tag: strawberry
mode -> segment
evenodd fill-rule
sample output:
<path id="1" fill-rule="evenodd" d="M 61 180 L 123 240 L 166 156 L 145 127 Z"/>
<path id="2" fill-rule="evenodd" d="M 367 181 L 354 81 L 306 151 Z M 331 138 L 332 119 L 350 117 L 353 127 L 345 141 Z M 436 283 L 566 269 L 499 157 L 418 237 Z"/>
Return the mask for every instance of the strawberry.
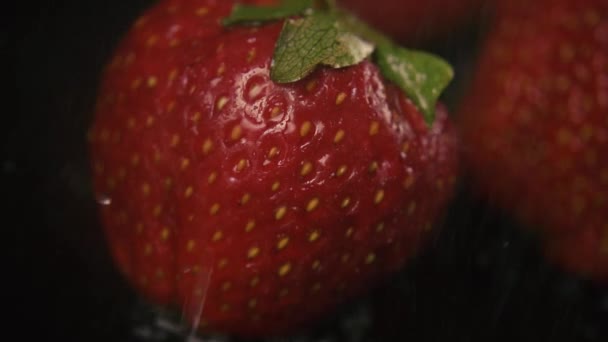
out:
<path id="1" fill-rule="evenodd" d="M 539 1 L 504 1 L 499 10 L 499 16 L 481 54 L 477 75 L 462 109 L 464 133 L 470 165 L 481 189 L 494 201 L 513 212 L 528 226 L 538 227 L 547 241 L 551 256 L 570 270 L 601 280 L 608 280 L 608 158 L 608 122 L 606 114 L 608 110 L 608 3 L 604 1 L 543 0 Z"/>
<path id="2" fill-rule="evenodd" d="M 443 61 L 423 53 L 402 49 L 359 25 L 328 2 L 327 8 L 295 1 L 264 9 L 211 0 L 164 0 L 145 13 L 122 41 L 104 74 L 94 121 L 89 134 L 95 189 L 110 251 L 120 271 L 138 292 L 155 304 L 182 312 L 189 323 L 201 330 L 251 336 L 283 334 L 305 325 L 347 299 L 371 287 L 386 274 L 400 268 L 417 249 L 448 200 L 456 174 L 455 137 L 442 106 L 433 120 L 436 98 L 451 77 L 451 70 Z M 393 67 L 419 73 L 417 81 Z M 345 30 L 356 26 L 358 33 Z"/>
<path id="3" fill-rule="evenodd" d="M 425 1 L 405 0 L 381 0 L 377 1 L 359 0 L 338 0 L 344 7 L 349 9 L 374 26 L 402 42 L 417 43 L 424 40 L 444 37 L 458 28 L 471 22 L 484 11 L 485 6 L 489 5 L 494 0 L 429 0 Z"/>

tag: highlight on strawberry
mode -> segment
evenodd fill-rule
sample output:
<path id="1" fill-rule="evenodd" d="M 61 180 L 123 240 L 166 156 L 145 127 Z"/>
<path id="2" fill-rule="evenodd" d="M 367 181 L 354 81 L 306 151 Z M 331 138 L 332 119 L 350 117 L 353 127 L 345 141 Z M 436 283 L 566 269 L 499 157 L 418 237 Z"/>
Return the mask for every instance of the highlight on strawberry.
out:
<path id="1" fill-rule="evenodd" d="M 453 75 L 450 65 L 428 53 L 401 48 L 335 5 L 333 1 L 284 1 L 278 5 L 259 7 L 222 0 L 163 0 L 142 15 L 121 42 L 104 73 L 94 119 L 89 136 L 95 190 L 108 245 L 117 267 L 138 293 L 152 303 L 181 314 L 196 330 L 252 337 L 286 334 L 313 323 L 347 300 L 361 294 L 401 267 L 423 246 L 451 196 L 457 175 L 457 140 L 444 108 L 436 102 Z"/>

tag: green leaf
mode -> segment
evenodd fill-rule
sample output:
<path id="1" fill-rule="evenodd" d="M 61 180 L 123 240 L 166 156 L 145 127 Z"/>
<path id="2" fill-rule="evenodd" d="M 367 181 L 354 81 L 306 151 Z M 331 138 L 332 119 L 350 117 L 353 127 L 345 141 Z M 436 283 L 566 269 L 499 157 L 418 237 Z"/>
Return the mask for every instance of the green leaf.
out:
<path id="1" fill-rule="evenodd" d="M 259 7 L 243 5 L 235 5 L 232 14 L 224 20 L 224 25 L 243 24 L 255 24 L 297 16 L 304 17 L 286 20 L 276 45 L 271 68 L 271 79 L 278 83 L 295 82 L 307 76 L 319 65 L 325 65 L 335 68 L 347 67 L 361 62 L 373 53 L 375 62 L 386 79 L 394 83 L 407 94 L 422 113 L 430 126 L 434 120 L 437 100 L 454 76 L 451 66 L 444 60 L 429 53 L 401 48 L 391 40 L 356 17 L 336 6 L 335 0 L 283 0 L 280 5 L 273 7 Z"/>
<path id="2" fill-rule="evenodd" d="M 335 16 L 327 12 L 316 12 L 311 15 L 303 18 L 287 20 L 276 44 L 271 71 L 272 80 L 279 83 L 295 82 L 307 76 L 319 65 L 325 65 L 335 68 L 341 68 L 359 63 L 369 56 L 374 51 L 374 46 L 348 31 L 344 29 Z"/>
<path id="3" fill-rule="evenodd" d="M 454 75 L 453 69 L 447 62 L 440 58 L 429 53 L 406 49 L 395 45 L 381 44 L 376 51 L 376 61 L 383 75 L 402 89 L 408 95 L 423 114 L 427 123 L 432 124 L 435 118 L 435 111 L 436 103 L 443 90 L 447 87 Z"/>
<path id="4" fill-rule="evenodd" d="M 238 4 L 234 6 L 230 16 L 223 20 L 223 24 L 226 26 L 237 24 L 258 24 L 269 21 L 280 20 L 292 16 L 301 15 L 312 8 L 315 2 L 314 0 L 283 0 L 278 6 L 258 6 Z"/>

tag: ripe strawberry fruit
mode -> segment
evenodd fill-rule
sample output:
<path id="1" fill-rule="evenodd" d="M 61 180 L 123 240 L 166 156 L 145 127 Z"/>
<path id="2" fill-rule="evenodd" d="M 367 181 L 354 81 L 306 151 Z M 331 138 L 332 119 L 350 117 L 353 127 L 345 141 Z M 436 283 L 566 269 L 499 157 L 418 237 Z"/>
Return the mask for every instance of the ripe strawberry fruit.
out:
<path id="1" fill-rule="evenodd" d="M 541 228 L 549 245 L 550 255 L 569 269 L 600 280 L 608 280 L 608 158 L 608 16 L 608 5 L 606 1 L 543 0 L 539 1 L 504 1 L 499 11 L 499 17 L 482 53 L 476 78 L 462 112 L 469 161 L 480 186 L 493 200 L 516 213 L 521 220 L 530 226 Z"/>
<path id="2" fill-rule="evenodd" d="M 409 43 L 436 38 L 443 37 L 464 25 L 471 22 L 482 13 L 484 7 L 491 4 L 494 0 L 429 0 L 425 1 L 405 0 L 381 0 L 377 1 L 361 0 L 339 0 L 340 4 L 351 10 L 357 15 L 379 29 L 400 41 Z"/>
<path id="3" fill-rule="evenodd" d="M 304 50 L 298 44 L 321 24 L 342 27 L 326 19 L 338 13 L 316 8 L 295 19 L 261 22 L 281 11 L 301 11 L 295 1 L 268 12 L 242 7 L 229 18 L 236 22 L 257 19 L 256 25 L 223 27 L 221 21 L 232 13 L 233 1 L 193 0 L 169 0 L 160 2 L 140 18 L 118 48 L 104 75 L 90 139 L 95 188 L 110 249 L 119 269 L 138 291 L 158 305 L 181 310 L 189 322 L 203 330 L 250 336 L 278 334 L 297 328 L 374 284 L 379 277 L 398 268 L 415 252 L 449 197 L 456 173 L 455 139 L 443 109 L 438 110 L 437 120 L 429 127 L 418 106 L 405 95 L 402 88 L 386 81 L 368 56 L 373 46 L 351 35 L 344 40 L 356 45 L 352 54 L 336 55 L 324 48 L 324 39 L 337 31 L 327 29 Z M 270 77 L 287 78 L 305 62 L 292 52 L 307 51 L 325 56 L 323 62 L 335 66 L 303 70 L 294 81 L 279 83 Z M 296 58 L 296 64 L 281 69 L 282 62 Z M 382 40 L 376 50 L 389 49 L 390 43 Z"/>

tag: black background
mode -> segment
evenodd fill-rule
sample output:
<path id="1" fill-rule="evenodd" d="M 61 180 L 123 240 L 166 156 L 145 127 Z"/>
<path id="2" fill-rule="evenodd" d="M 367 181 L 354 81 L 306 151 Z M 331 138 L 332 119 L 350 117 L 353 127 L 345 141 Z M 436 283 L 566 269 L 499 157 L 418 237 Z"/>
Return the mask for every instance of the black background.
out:
<path id="1" fill-rule="evenodd" d="M 116 273 L 104 248 L 91 192 L 85 140 L 86 129 L 90 122 L 100 70 L 121 35 L 137 15 L 153 1 L 140 0 L 45 1 L 11 2 L 3 15 L 1 44 L 8 61 L 4 64 L 9 83 L 2 109 L 0 166 L 5 215 L 2 225 L 4 248 L 8 253 L 8 266 L 2 276 L 9 320 L 4 326 L 6 330 L 14 330 L 18 339 L 29 340 L 35 336 L 58 341 L 141 341 L 134 328 L 153 324 L 153 317 Z M 367 297 L 329 318 L 320 328 L 300 333 L 315 341 L 330 338 L 342 341 L 351 340 L 342 325 L 355 308 L 363 307 L 369 322 L 361 336 L 367 341 L 608 341 L 608 296 L 605 291 L 575 277 L 564 274 L 544 262 L 534 238 L 525 234 L 508 217 L 471 196 L 466 175 L 437 240 L 403 272 L 392 278 Z M 448 93 L 449 102 L 454 103 L 465 86 L 480 31 L 471 29 L 430 47 L 455 63 L 459 77 Z"/>

